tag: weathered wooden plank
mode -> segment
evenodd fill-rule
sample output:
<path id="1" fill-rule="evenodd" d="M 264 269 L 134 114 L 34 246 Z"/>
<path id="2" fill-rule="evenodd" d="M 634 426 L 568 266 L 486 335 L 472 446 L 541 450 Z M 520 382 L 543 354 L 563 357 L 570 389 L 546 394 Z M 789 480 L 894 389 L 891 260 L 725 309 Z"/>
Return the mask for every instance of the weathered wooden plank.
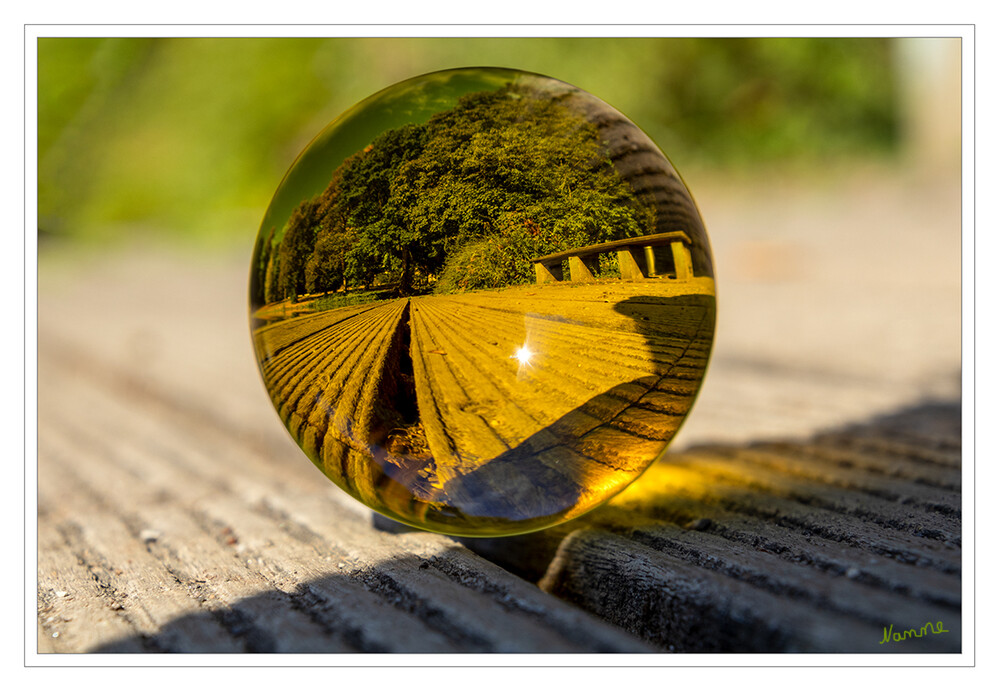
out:
<path id="1" fill-rule="evenodd" d="M 565 604 L 472 554 L 448 537 L 419 533 L 397 535 L 376 530 L 369 512 L 352 500 L 336 496 L 337 490 L 300 460 L 276 461 L 268 451 L 157 397 L 155 390 L 115 390 L 112 363 L 45 350 L 40 411 L 46 506 L 65 506 L 61 515 L 48 511 L 39 521 L 75 527 L 86 550 L 86 574 L 95 574 L 116 593 L 128 594 L 95 610 L 118 624 L 114 633 L 81 640 L 68 638 L 63 650 L 177 650 L 397 651 L 402 652 L 652 650 L 640 641 Z M 164 572 L 174 580 L 164 596 L 152 592 Z"/>
<path id="2" fill-rule="evenodd" d="M 41 619 L 36 624 L 37 633 L 36 634 L 36 653 L 41 655 L 59 652 L 54 645 L 50 634 L 47 633 L 42 625 Z"/>
<path id="3" fill-rule="evenodd" d="M 719 470 L 712 456 L 689 453 L 671 458 L 669 473 L 676 491 L 694 496 L 715 495 L 720 501 L 740 505 L 761 515 L 780 515 L 785 521 L 799 521 L 801 526 L 822 533 L 840 536 L 845 541 L 860 541 L 908 560 L 938 564 L 942 570 L 958 569 L 960 559 L 957 541 L 947 535 L 920 529 L 919 520 L 935 521 L 939 515 L 929 511 L 917 513 L 897 509 L 895 504 L 844 493 L 819 483 L 794 490 L 795 484 L 791 479 L 781 480 L 763 470 L 742 465 L 742 471 Z"/>
<path id="4" fill-rule="evenodd" d="M 832 537 L 824 537 L 768 517 L 741 512 L 739 505 L 723 506 L 710 496 L 695 499 L 670 491 L 668 487 L 663 491 L 663 500 L 650 502 L 639 495 L 624 494 L 603 510 L 603 516 L 593 516 L 595 524 L 609 528 L 626 525 L 631 529 L 640 530 L 665 524 L 722 536 L 728 540 L 749 546 L 795 564 L 806 564 L 815 569 L 878 586 L 887 591 L 904 594 L 928 602 L 959 608 L 960 592 L 957 588 L 958 580 L 954 574 L 894 559 L 890 556 L 859 550 L 857 546 Z M 643 482 L 656 483 L 659 475 L 657 466 Z"/>
<path id="5" fill-rule="evenodd" d="M 937 538 L 918 535 L 908 526 L 891 526 L 812 502 L 804 494 L 796 498 L 782 496 L 779 487 L 768 488 L 754 480 L 751 468 L 746 468 L 745 475 L 720 478 L 708 468 L 699 469 L 696 452 L 667 457 L 650 469 L 642 479 L 614 502 L 623 502 L 634 512 L 636 506 L 648 504 L 648 512 L 654 514 L 676 501 L 688 500 L 778 524 L 788 531 L 799 531 L 858 549 L 857 558 L 862 559 L 865 553 L 875 554 L 956 576 L 960 570 L 960 550 L 956 545 Z M 818 498 L 825 491 L 823 486 L 815 485 L 814 492 Z"/>
<path id="6" fill-rule="evenodd" d="M 859 622 L 866 622 L 877 627 L 885 621 L 886 614 L 901 622 L 950 619 L 952 624 L 960 614 L 957 609 L 911 598 L 828 572 L 819 572 L 807 565 L 777 559 L 772 555 L 751 546 L 735 543 L 712 532 L 673 525 L 639 526 L 629 532 L 628 537 L 660 552 L 713 572 L 723 574 L 793 601 L 802 602 L 820 612 L 830 611 L 846 615 Z"/>
<path id="7" fill-rule="evenodd" d="M 793 500 L 808 506 L 856 518 L 861 521 L 908 534 L 918 539 L 913 541 L 935 548 L 938 543 L 960 545 L 960 519 L 953 509 L 948 512 L 946 504 L 960 507 L 960 497 L 947 492 L 935 491 L 934 496 L 946 503 L 942 505 L 936 502 L 930 504 L 914 502 L 909 494 L 902 494 L 899 484 L 887 497 L 885 491 L 867 490 L 874 483 L 852 484 L 848 474 L 836 475 L 811 473 L 804 476 L 782 469 L 774 470 L 759 461 L 759 454 L 732 450 L 719 454 L 707 448 L 673 460 L 676 467 L 684 467 L 696 464 L 698 473 L 723 486 L 741 485 L 770 496 Z M 912 487 L 913 493 L 919 493 L 919 487 Z"/>
<path id="8" fill-rule="evenodd" d="M 824 434 L 817 437 L 817 441 L 837 449 L 847 449 L 871 453 L 882 459 L 893 459 L 904 458 L 909 463 L 925 471 L 927 465 L 948 468 L 959 468 L 961 461 L 960 447 L 941 445 L 938 437 L 914 435 L 909 439 L 894 439 L 890 436 L 871 437 L 867 434 L 858 434 L 852 431 Z"/>
<path id="9" fill-rule="evenodd" d="M 418 404 L 429 412 L 420 416 L 436 430 L 431 439 L 431 449 L 436 458 L 438 448 L 441 452 L 438 474 L 443 482 L 450 478 L 440 475 L 451 467 L 458 471 L 464 466 L 473 467 L 507 450 L 513 440 L 494 428 L 499 421 L 498 409 L 504 408 L 515 414 L 521 411 L 509 404 L 509 399 L 491 387 L 484 390 L 474 376 L 469 376 L 468 355 L 460 350 L 461 344 L 447 338 L 450 331 L 464 330 L 457 321 L 462 315 L 450 314 L 443 318 L 434 314 L 432 300 L 418 300 L 413 313 L 413 356 L 423 365 L 415 373 Z M 435 413 L 440 420 L 429 420 Z M 503 365 L 511 367 L 508 360 Z"/>
<path id="10" fill-rule="evenodd" d="M 114 611 L 98 583 L 94 580 L 87 564 L 86 555 L 75 550 L 53 524 L 40 520 L 38 528 L 38 614 L 41 634 L 54 652 L 82 652 L 112 640 L 124 641 L 118 647 L 119 652 L 145 652 L 141 641 L 132 637 L 135 632 L 128 622 Z"/>
<path id="11" fill-rule="evenodd" d="M 404 303 L 400 301 L 381 305 L 345 318 L 337 318 L 333 325 L 328 324 L 332 317 L 326 313 L 303 319 L 314 321 L 314 331 L 310 336 L 305 333 L 310 327 L 301 325 L 293 347 L 274 347 L 275 352 L 264 369 L 265 380 L 285 419 L 294 417 L 302 424 L 326 426 L 326 413 L 336 409 L 335 418 L 343 420 L 344 432 L 354 427 L 345 421 L 357 417 L 359 401 L 365 400 L 361 393 L 365 388 L 357 380 L 360 367 L 374 363 L 388 351 L 387 341 L 392 336 Z M 316 421 L 310 418 L 312 411 L 317 409 L 321 412 Z M 267 343 L 266 334 L 258 334 L 258 342 Z"/>
<path id="12" fill-rule="evenodd" d="M 823 443 L 817 438 L 811 443 L 806 442 L 790 443 L 771 442 L 752 446 L 752 449 L 774 456 L 795 459 L 799 462 L 807 462 L 809 467 L 818 468 L 829 466 L 835 469 L 853 470 L 881 478 L 897 479 L 916 487 L 961 491 L 961 475 L 951 466 L 941 467 L 935 464 L 919 462 L 919 458 L 908 454 L 877 453 L 867 450 L 855 448 L 846 437 L 841 443 L 829 441 Z"/>
<path id="13" fill-rule="evenodd" d="M 623 640 L 610 637 L 588 617 L 572 607 L 538 607 L 535 587 L 498 569 L 458 546 L 454 540 L 445 536 L 418 532 L 404 532 L 396 536 L 380 535 L 381 539 L 370 539 L 370 527 L 364 521 L 352 521 L 334 525 L 330 523 L 326 506 L 312 498 L 291 502 L 277 496 L 274 506 L 295 528 L 297 534 L 318 550 L 324 550 L 329 542 L 342 546 L 350 573 L 374 592 L 401 601 L 402 605 L 419 613 L 467 650 L 521 652 L 600 650 L 605 652 L 627 650 Z"/>
<path id="14" fill-rule="evenodd" d="M 188 589 L 147 549 L 146 538 L 151 539 L 156 533 L 136 534 L 122 518 L 109 509 L 97 498 L 85 493 L 77 477 L 62 467 L 56 473 L 49 463 L 39 471 L 45 494 L 59 498 L 57 502 L 46 501 L 47 505 L 58 506 L 44 522 L 54 524 L 74 545 L 85 560 L 92 577 L 106 593 L 105 606 L 114 611 L 133 628 L 128 633 L 142 643 L 142 649 L 150 651 L 197 652 L 239 652 L 242 648 L 217 621 L 201 612 L 199 604 Z M 45 451 L 48 458 L 57 451 L 50 448 Z M 104 639 L 100 644 L 106 647 L 110 644 Z"/>
<path id="15" fill-rule="evenodd" d="M 831 463 L 821 455 L 809 457 L 803 453 L 802 445 L 789 449 L 774 450 L 762 445 L 743 450 L 718 449 L 718 454 L 727 459 L 737 455 L 739 463 L 752 463 L 774 471 L 779 477 L 790 478 L 802 484 L 820 484 L 845 490 L 844 497 L 856 497 L 858 501 L 864 501 L 864 495 L 875 498 L 869 508 L 886 516 L 897 513 L 896 506 L 914 506 L 929 513 L 927 518 L 959 543 L 961 506 L 960 477 L 952 472 L 951 479 L 958 486 L 943 486 L 927 484 L 924 477 L 917 475 L 921 482 L 905 477 L 897 477 L 902 473 L 897 462 L 892 466 L 893 474 L 882 473 L 876 465 L 858 469 L 843 461 Z M 707 448 L 701 447 L 700 452 L 706 452 Z M 926 529 L 925 519 L 920 517 Z"/>
<path id="16" fill-rule="evenodd" d="M 199 524 L 193 511 L 177 502 L 154 506 L 138 514 L 140 518 L 156 528 L 160 535 L 152 546 L 152 551 L 176 577 L 193 589 L 205 609 L 220 619 L 232 635 L 238 638 L 249 652 L 343 652 L 351 649 L 344 642 L 333 637 L 285 592 L 274 587 L 271 581 L 254 566 L 236 558 L 235 551 L 222 544 Z"/>
<path id="17" fill-rule="evenodd" d="M 142 551 L 148 551 L 166 574 L 163 580 L 176 582 L 189 591 L 200 607 L 196 613 L 189 608 L 175 614 L 181 623 L 175 626 L 168 622 L 171 638 L 184 628 L 195 625 L 197 617 L 189 618 L 191 614 L 209 615 L 218 620 L 237 643 L 233 648 L 259 652 L 284 651 L 336 652 L 336 648 L 324 640 L 319 629 L 302 613 L 271 597 L 256 597 L 269 589 L 267 581 L 235 558 L 234 552 L 199 525 L 191 507 L 177 497 L 177 486 L 168 482 L 170 464 L 154 454 L 143 454 L 140 448 L 130 449 L 128 443 L 109 449 L 100 449 L 100 438 L 86 428 L 76 429 L 69 427 L 61 438 L 55 430 L 47 431 L 50 442 L 49 462 L 62 460 L 58 472 L 71 479 L 77 491 L 95 498 L 104 514 L 124 496 L 135 502 L 119 509 L 120 520 L 132 524 L 131 534 L 122 535 L 123 541 L 109 546 L 109 555 L 103 561 L 134 561 Z M 154 625 L 145 627 L 144 636 L 163 627 L 163 622 L 150 622 Z M 186 479 L 194 486 L 206 487 L 204 476 Z M 86 459 L 71 465 L 67 462 L 74 450 Z M 226 638 L 213 636 L 209 639 L 221 643 L 221 651 L 225 651 Z M 282 631 L 281 639 L 273 639 L 269 631 Z M 88 516 L 86 525 L 96 522 Z M 124 610 L 124 603 L 118 602 L 118 608 Z"/>
<path id="18" fill-rule="evenodd" d="M 290 526 L 284 515 L 269 505 L 251 507 L 234 497 L 222 496 L 215 500 L 201 504 L 198 508 L 211 523 L 233 543 L 236 553 L 266 576 L 270 583 L 294 601 L 329 634 L 340 637 L 354 649 L 369 652 L 460 652 L 461 647 L 427 626 L 419 617 L 379 597 L 351 578 L 345 551 L 336 549 L 334 542 L 324 540 L 315 545 L 312 534 L 304 534 L 295 526 Z"/>
<path id="19" fill-rule="evenodd" d="M 419 365 L 415 367 L 417 397 L 435 461 L 433 480 L 451 504 L 471 513 L 515 520 L 522 515 L 526 517 L 548 515 L 572 504 L 572 500 L 552 491 L 553 487 L 569 492 L 582 492 L 583 488 L 567 475 L 569 458 L 555 479 L 542 477 L 554 467 L 546 463 L 546 454 L 536 456 L 526 465 L 510 456 L 510 449 L 526 445 L 538 452 L 558 444 L 558 438 L 543 428 L 547 419 L 538 399 L 533 405 L 523 405 L 523 390 L 518 392 L 513 385 L 519 377 L 509 357 L 483 358 L 483 349 L 468 346 L 467 335 L 455 327 L 454 316 L 435 301 L 421 300 L 414 306 L 413 354 Z"/>
<path id="20" fill-rule="evenodd" d="M 140 504 L 184 505 L 182 498 L 163 494 L 178 487 L 206 485 L 213 490 L 198 497 L 185 517 L 146 517 L 142 524 L 157 525 L 155 547 L 161 560 L 172 566 L 172 575 L 196 589 L 203 606 L 224 619 L 233 617 L 217 606 L 216 601 L 233 604 L 239 614 L 237 620 L 239 636 L 250 635 L 253 646 L 269 646 L 267 630 L 279 630 L 295 651 L 334 652 L 338 650 L 394 651 L 453 652 L 463 649 L 427 630 L 426 624 L 378 598 L 341 573 L 343 564 L 332 570 L 334 559 L 347 559 L 346 555 L 327 548 L 325 557 L 317 557 L 316 546 L 303 544 L 279 524 L 284 520 L 271 512 L 250 509 L 244 501 L 227 493 L 223 473 L 211 478 L 199 472 L 199 462 L 149 463 L 141 484 L 122 486 L 116 483 L 127 481 L 129 475 L 95 457 L 86 465 L 111 486 L 113 496 L 128 494 Z M 287 625 L 265 626 L 270 611 L 302 610 L 331 636 L 303 635 Z M 170 553 L 159 549 L 170 536 L 182 545 L 195 543 L 198 560 L 209 563 L 208 575 L 188 573 L 191 559 L 178 559 L 183 565 L 174 564 Z M 245 572 L 225 572 L 230 555 L 245 563 L 250 570 L 260 572 L 270 585 L 290 598 L 285 605 L 272 594 L 260 595 Z M 165 626 L 172 636 L 198 618 L 187 616 Z M 248 589 L 239 593 L 218 591 L 219 581 L 231 587 L 234 582 Z M 364 533 L 371 533 L 370 517 L 359 519 Z M 167 645 L 170 650 L 191 648 Z M 120 549 L 129 543 L 123 541 L 115 546 Z M 143 511 L 134 520 L 143 520 Z"/>
<path id="21" fill-rule="evenodd" d="M 959 627 L 948 623 L 948 635 L 910 640 L 905 648 L 881 645 L 884 627 L 826 608 L 820 609 L 759 587 L 692 564 L 687 560 L 612 534 L 594 530 L 578 530 L 565 539 L 542 586 L 588 609 L 600 611 L 613 621 L 653 641 L 672 646 L 673 650 L 691 652 L 908 652 L 955 651 L 960 649 Z M 918 621 L 901 623 L 905 626 L 922 626 L 928 619 L 921 617 Z"/>

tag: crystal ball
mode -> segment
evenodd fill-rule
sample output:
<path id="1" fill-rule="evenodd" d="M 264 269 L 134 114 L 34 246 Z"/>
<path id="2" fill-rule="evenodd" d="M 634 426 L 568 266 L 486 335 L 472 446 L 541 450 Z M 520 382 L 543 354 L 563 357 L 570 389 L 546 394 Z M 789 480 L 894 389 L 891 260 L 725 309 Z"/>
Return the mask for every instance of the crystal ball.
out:
<path id="1" fill-rule="evenodd" d="M 707 366 L 715 329 L 715 286 L 710 244 L 699 212 L 684 182 L 654 142 L 625 116 L 593 95 L 559 80 L 513 69 L 477 68 L 434 72 L 388 87 L 354 106 L 324 128 L 296 159 L 275 193 L 258 232 L 250 270 L 250 323 L 252 340 L 264 385 L 284 425 L 310 460 L 336 485 L 377 512 L 413 527 L 460 536 L 502 536 L 534 531 L 577 517 L 615 496 L 663 454 L 694 402 Z"/>

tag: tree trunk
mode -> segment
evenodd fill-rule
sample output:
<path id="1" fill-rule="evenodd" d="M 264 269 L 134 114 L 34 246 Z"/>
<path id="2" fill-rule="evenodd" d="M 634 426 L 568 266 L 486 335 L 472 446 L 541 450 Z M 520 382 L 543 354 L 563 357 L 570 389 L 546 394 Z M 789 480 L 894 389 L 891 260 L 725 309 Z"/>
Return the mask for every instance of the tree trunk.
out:
<path id="1" fill-rule="evenodd" d="M 402 270 L 399 281 L 398 292 L 399 296 L 409 296 L 412 292 L 412 271 L 409 248 L 403 250 L 402 259 Z"/>

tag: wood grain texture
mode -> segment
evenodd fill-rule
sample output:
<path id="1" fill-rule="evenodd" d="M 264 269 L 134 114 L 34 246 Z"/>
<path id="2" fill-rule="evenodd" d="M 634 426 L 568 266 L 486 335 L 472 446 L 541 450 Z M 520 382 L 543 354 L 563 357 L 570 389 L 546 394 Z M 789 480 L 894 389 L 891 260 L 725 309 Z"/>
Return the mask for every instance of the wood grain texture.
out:
<path id="1" fill-rule="evenodd" d="M 948 403 L 927 403 L 864 425 L 830 432 L 804 442 L 775 442 L 738 447 L 704 446 L 666 457 L 609 504 L 578 520 L 505 546 L 487 541 L 465 543 L 486 556 L 501 555 L 503 565 L 529 578 L 539 578 L 542 587 L 651 641 L 678 651 L 839 652 L 958 652 L 961 648 L 961 475 L 953 460 L 960 441 L 960 406 Z M 885 629 L 919 629 L 927 622 L 944 622 L 948 633 L 882 644 Z M 895 451 L 892 455 L 850 448 L 872 440 Z M 924 436 L 930 424 L 936 429 L 932 443 Z"/>

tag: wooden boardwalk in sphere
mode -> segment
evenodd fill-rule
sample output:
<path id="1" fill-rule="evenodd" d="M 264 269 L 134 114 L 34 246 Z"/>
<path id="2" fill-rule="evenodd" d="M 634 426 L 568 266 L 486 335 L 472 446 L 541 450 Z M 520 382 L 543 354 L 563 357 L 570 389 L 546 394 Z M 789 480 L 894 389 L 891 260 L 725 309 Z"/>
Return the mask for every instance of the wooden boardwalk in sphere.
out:
<path id="1" fill-rule="evenodd" d="M 664 451 L 695 396 L 710 350 L 714 321 L 713 286 L 709 278 L 681 284 L 667 281 L 605 282 L 590 285 L 528 286 L 458 295 L 414 297 L 302 316 L 257 329 L 255 336 L 265 382 L 288 428 L 318 466 L 339 485 L 413 520 L 413 495 L 422 513 L 438 504 L 472 515 L 512 521 L 561 513 L 579 514 L 618 489 Z M 526 363 L 513 356 L 523 347 L 532 353 Z"/>

